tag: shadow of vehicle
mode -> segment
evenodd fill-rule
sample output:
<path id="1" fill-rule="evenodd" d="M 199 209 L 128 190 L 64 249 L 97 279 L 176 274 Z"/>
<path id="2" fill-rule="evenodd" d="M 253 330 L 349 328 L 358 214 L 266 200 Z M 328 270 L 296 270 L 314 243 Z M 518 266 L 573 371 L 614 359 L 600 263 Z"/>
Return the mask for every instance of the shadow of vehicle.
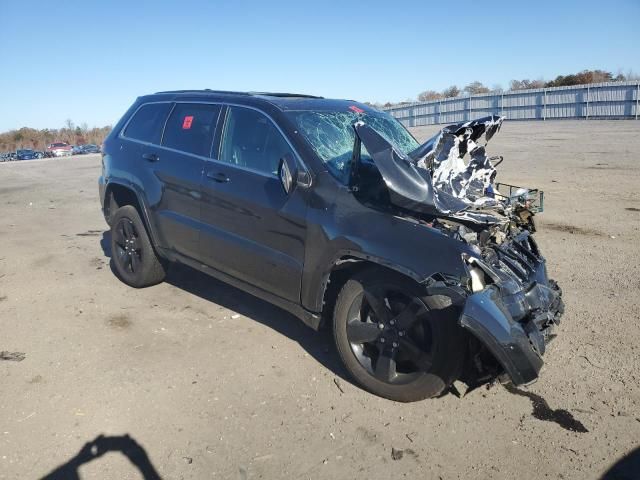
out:
<path id="1" fill-rule="evenodd" d="M 90 462 L 100 457 L 109 452 L 119 452 L 126 456 L 129 460 L 138 470 L 145 480 L 160 480 L 160 476 L 152 464 L 144 448 L 132 438 L 128 435 L 118 436 L 106 436 L 100 435 L 93 440 L 86 443 L 74 457 L 48 474 L 41 478 L 41 480 L 80 480 L 79 469 L 82 465 Z"/>
<path id="2" fill-rule="evenodd" d="M 330 332 L 327 328 L 316 333 L 293 315 L 271 304 L 201 272 L 181 264 L 172 264 L 169 270 L 165 282 L 203 299 L 238 313 L 262 324 L 295 341 L 318 362 L 348 383 L 353 383 L 342 366 L 334 347 Z M 111 258 L 110 231 L 104 231 L 100 243 L 106 257 Z M 115 274 L 112 258 L 110 265 Z"/>
<path id="3" fill-rule="evenodd" d="M 610 468 L 601 478 L 601 480 L 636 480 L 640 479 L 640 447 L 638 447 L 630 452 L 619 460 L 613 465 Z"/>

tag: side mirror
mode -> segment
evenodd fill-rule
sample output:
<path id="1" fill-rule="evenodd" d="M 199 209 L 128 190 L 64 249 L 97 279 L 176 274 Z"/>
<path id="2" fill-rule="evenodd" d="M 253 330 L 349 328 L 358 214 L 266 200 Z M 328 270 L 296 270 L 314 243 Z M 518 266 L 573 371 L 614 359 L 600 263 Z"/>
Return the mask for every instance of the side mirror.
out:
<path id="1" fill-rule="evenodd" d="M 296 172 L 295 165 L 293 158 L 288 154 L 287 154 L 280 159 L 278 170 L 278 176 L 281 182 L 284 189 L 285 193 L 289 194 L 293 188 L 295 184 L 294 179 L 295 179 L 294 172 Z"/>

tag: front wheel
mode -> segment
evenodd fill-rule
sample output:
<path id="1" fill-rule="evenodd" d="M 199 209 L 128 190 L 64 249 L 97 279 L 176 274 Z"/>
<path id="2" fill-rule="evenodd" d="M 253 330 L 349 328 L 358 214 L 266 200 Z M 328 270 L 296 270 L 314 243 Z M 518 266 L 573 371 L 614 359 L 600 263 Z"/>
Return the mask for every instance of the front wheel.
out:
<path id="1" fill-rule="evenodd" d="M 116 210 L 111 220 L 111 250 L 115 271 L 120 279 L 128 285 L 137 288 L 147 287 L 162 282 L 166 275 L 166 270 L 162 260 L 157 255 L 152 245 L 144 225 L 137 210 L 132 205 L 126 205 Z"/>
<path id="2" fill-rule="evenodd" d="M 408 402 L 439 396 L 460 375 L 466 351 L 463 332 L 457 324 L 457 310 L 443 297 L 433 297 L 425 296 L 419 285 L 405 277 L 377 269 L 366 269 L 346 282 L 337 298 L 334 314 L 333 331 L 335 344 L 345 367 L 358 383 L 373 394 L 396 401 Z"/>

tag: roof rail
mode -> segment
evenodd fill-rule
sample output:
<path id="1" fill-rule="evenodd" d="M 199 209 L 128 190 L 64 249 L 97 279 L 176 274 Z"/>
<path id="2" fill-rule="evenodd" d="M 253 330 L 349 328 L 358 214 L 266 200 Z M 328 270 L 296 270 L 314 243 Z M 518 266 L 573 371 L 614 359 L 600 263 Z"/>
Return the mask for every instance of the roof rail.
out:
<path id="1" fill-rule="evenodd" d="M 155 94 L 177 94 L 190 93 L 199 94 L 206 93 L 228 95 L 262 96 L 285 98 L 289 97 L 292 98 L 299 98 L 322 99 L 325 97 L 302 94 L 275 92 L 247 92 L 229 91 L 206 89 L 189 89 L 185 90 L 180 90 L 160 91 Z"/>
<path id="2" fill-rule="evenodd" d="M 297 98 L 323 99 L 324 97 L 305 94 L 288 93 L 278 92 L 249 92 L 250 95 L 261 96 L 281 97 L 284 98 L 288 97 Z"/>
<path id="3" fill-rule="evenodd" d="M 160 91 L 155 94 L 169 94 L 192 93 L 209 93 L 217 94 L 240 95 L 250 95 L 246 92 L 230 91 L 215 90 L 207 89 L 188 89 L 186 90 L 180 90 Z"/>

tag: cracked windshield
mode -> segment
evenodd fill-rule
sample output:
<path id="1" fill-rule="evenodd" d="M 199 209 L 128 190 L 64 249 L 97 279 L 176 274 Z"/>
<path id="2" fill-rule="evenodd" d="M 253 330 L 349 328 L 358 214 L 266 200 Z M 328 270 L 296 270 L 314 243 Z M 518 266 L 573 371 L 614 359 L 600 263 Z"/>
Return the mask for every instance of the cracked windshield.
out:
<path id="1" fill-rule="evenodd" d="M 289 113 L 300 131 L 309 142 L 316 153 L 327 166 L 330 172 L 344 183 L 348 183 L 350 172 L 350 162 L 354 144 L 355 134 L 353 124 L 358 121 L 362 121 L 373 128 L 385 138 L 404 153 L 408 153 L 418 147 L 418 143 L 402 124 L 389 115 L 381 112 L 369 112 L 361 114 L 345 112 L 295 111 Z M 371 160 L 363 144 L 361 154 L 361 158 L 366 161 Z"/>

